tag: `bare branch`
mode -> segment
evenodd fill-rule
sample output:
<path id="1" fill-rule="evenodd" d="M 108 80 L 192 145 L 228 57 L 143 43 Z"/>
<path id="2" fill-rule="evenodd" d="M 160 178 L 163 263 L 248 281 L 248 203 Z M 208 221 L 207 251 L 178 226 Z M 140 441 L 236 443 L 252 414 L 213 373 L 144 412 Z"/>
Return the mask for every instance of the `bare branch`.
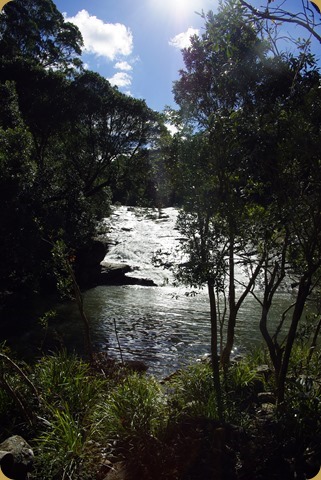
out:
<path id="1" fill-rule="evenodd" d="M 303 12 L 298 13 L 294 13 L 284 10 L 279 6 L 275 8 L 267 8 L 263 11 L 258 9 L 254 7 L 245 0 L 240 0 L 241 4 L 248 9 L 255 18 L 270 20 L 274 22 L 281 22 L 293 24 L 300 26 L 307 30 L 311 35 L 321 43 L 321 35 L 316 32 L 315 28 L 321 24 L 317 22 L 316 24 L 314 14 L 310 8 L 303 2 Z"/>

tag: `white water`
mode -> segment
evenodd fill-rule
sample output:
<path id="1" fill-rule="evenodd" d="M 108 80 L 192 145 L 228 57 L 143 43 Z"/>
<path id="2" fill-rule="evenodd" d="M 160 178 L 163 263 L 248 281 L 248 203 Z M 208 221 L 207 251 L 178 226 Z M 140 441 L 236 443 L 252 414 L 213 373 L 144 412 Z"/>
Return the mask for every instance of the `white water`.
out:
<path id="1" fill-rule="evenodd" d="M 125 359 L 139 359 L 147 364 L 151 373 L 164 376 L 210 352 L 210 336 L 209 305 L 206 290 L 202 290 L 196 296 L 186 296 L 186 287 L 173 287 L 172 282 L 173 278 L 170 270 L 154 266 L 152 260 L 158 250 L 162 250 L 162 258 L 171 263 L 179 261 L 179 256 L 176 250 L 179 240 L 179 232 L 174 228 L 178 212 L 172 208 L 163 209 L 160 216 L 157 210 L 120 207 L 115 207 L 112 216 L 106 221 L 109 226 L 108 238 L 112 245 L 104 261 L 128 264 L 135 270 L 128 275 L 152 280 L 159 286 L 155 287 L 129 286 L 100 286 L 87 291 L 85 295 L 85 309 L 90 319 L 96 349 L 109 352 L 113 357 L 121 358 L 115 327 L 117 332 L 122 354 Z M 249 296 L 239 313 L 236 332 L 236 350 L 241 351 L 262 342 L 258 324 L 259 308 L 256 300 Z M 64 305 L 61 310 L 63 342 L 76 346 L 81 349 L 82 338 L 79 333 L 82 327 L 77 310 L 71 305 Z M 274 309 L 275 319 L 271 319 L 272 324 L 290 301 L 289 294 L 285 293 L 277 296 Z"/>
<path id="2" fill-rule="evenodd" d="M 127 264 L 133 268 L 134 272 L 129 274 L 131 277 L 147 279 L 153 280 L 158 286 L 163 286 L 173 281 L 173 277 L 170 271 L 162 268 L 156 268 L 152 260 L 160 250 L 162 253 L 162 258 L 171 263 L 179 261 L 177 249 L 179 243 L 178 238 L 178 233 L 175 228 L 177 216 L 177 210 L 174 208 L 167 208 L 160 211 L 153 209 L 139 208 L 115 207 L 110 218 L 105 221 L 109 232 L 107 236 L 111 243 L 109 250 L 104 260 L 106 262 Z"/>

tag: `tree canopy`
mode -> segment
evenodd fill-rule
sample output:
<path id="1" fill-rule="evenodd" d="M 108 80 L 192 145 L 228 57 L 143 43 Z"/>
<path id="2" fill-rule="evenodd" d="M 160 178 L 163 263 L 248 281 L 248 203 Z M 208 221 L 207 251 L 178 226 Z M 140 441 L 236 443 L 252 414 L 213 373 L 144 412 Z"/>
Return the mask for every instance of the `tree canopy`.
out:
<path id="1" fill-rule="evenodd" d="M 73 24 L 65 21 L 64 17 L 57 9 L 52 0 L 42 0 L 38 2 L 34 0 L 18 0 L 8 5 L 0 18 L 1 56 L 1 64 L 13 64 L 18 61 L 31 62 L 42 67 L 68 72 L 72 69 L 80 67 L 82 63 L 80 58 L 83 41 L 79 29 Z"/>

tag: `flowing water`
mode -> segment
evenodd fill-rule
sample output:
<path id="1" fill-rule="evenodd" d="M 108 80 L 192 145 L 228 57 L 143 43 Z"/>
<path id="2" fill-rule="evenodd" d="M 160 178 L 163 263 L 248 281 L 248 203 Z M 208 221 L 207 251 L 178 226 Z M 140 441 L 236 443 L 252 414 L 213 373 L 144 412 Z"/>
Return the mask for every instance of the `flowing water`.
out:
<path id="1" fill-rule="evenodd" d="M 154 280 L 156 287 L 132 286 L 101 286 L 88 290 L 84 295 L 85 310 L 90 319 L 93 339 L 96 350 L 107 351 L 111 355 L 118 358 L 141 360 L 147 364 L 150 372 L 160 376 L 164 376 L 210 352 L 210 337 L 209 304 L 206 290 L 201 290 L 195 296 L 185 287 L 173 286 L 173 276 L 170 269 L 155 266 L 153 259 L 160 251 L 163 262 L 170 266 L 181 261 L 177 248 L 179 241 L 179 233 L 175 228 L 177 209 L 167 208 L 160 211 L 148 209 L 122 207 L 115 207 L 111 216 L 106 222 L 109 230 L 107 236 L 111 246 L 104 261 L 130 265 L 133 271 L 129 275 L 134 277 Z M 235 346 L 237 352 L 262 343 L 258 325 L 259 311 L 257 300 L 249 296 L 238 315 Z M 57 306 L 58 318 L 51 322 L 51 327 L 64 344 L 82 351 L 82 324 L 77 310 L 72 303 Z M 274 309 L 275 317 L 291 302 L 290 294 L 286 292 L 277 296 Z"/>

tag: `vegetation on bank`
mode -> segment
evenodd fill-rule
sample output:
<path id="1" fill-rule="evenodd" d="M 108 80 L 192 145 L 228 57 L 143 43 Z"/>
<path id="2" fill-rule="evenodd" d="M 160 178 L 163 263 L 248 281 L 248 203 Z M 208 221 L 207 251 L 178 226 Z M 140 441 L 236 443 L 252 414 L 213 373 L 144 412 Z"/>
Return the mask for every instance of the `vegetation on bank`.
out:
<path id="1" fill-rule="evenodd" d="M 137 373 L 103 355 L 96 355 L 92 365 L 75 356 L 62 352 L 43 357 L 31 366 L 13 360 L 3 348 L 1 353 L 0 400 L 1 440 L 14 433 L 25 437 L 35 451 L 35 464 L 32 479 L 101 480 L 122 462 L 127 473 L 126 479 L 158 479 L 167 480 L 216 478 L 257 480 L 311 478 L 318 472 L 321 455 L 321 376 L 321 352 L 315 352 L 310 359 L 307 343 L 297 342 L 286 384 L 286 408 L 276 408 L 275 383 L 266 353 L 263 349 L 233 362 L 227 374 L 222 373 L 223 419 L 219 419 L 211 366 L 206 362 L 201 362 L 160 381 L 149 375 Z"/>

